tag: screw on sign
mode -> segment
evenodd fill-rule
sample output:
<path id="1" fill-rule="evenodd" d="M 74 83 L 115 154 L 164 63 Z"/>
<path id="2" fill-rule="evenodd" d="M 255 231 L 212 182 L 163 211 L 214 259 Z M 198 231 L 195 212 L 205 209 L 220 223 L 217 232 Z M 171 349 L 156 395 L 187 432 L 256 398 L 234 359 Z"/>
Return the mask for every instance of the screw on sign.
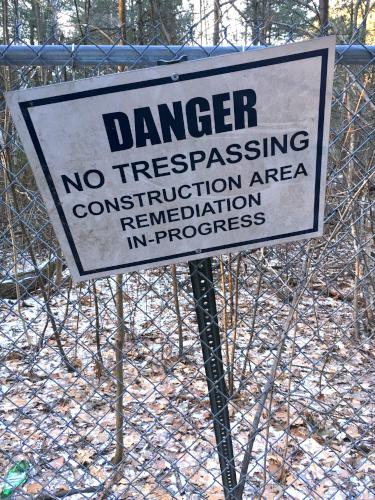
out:
<path id="1" fill-rule="evenodd" d="M 225 385 L 210 257 L 227 252 L 289 242 L 322 235 L 335 38 L 328 37 L 279 47 L 191 61 L 178 65 L 178 74 L 167 65 L 7 93 L 6 98 L 72 276 L 77 281 L 179 262 L 189 261 L 190 271 L 225 496 L 232 499 L 242 494 L 244 477 L 237 486 L 228 410 L 228 397 Z"/>

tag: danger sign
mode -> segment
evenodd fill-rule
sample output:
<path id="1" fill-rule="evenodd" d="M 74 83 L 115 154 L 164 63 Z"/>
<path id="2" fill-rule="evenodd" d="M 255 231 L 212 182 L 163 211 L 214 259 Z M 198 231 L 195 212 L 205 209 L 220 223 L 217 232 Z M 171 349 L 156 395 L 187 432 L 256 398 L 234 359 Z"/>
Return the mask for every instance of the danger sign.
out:
<path id="1" fill-rule="evenodd" d="M 302 43 L 111 75 L 8 93 L 6 98 L 69 267 L 75 280 L 87 279 L 214 255 L 230 251 L 292 241 L 322 234 L 327 151 L 335 40 L 330 37 Z"/>

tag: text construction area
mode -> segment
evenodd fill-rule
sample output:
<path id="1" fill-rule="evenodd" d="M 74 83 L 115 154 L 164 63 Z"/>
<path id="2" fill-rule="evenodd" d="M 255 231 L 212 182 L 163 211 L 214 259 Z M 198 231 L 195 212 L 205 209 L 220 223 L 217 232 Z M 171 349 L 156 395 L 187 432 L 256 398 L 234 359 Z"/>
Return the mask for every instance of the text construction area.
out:
<path id="1" fill-rule="evenodd" d="M 331 37 L 285 46 L 142 70 L 8 93 L 7 100 L 74 280 L 81 280 L 205 257 L 227 252 L 308 238 L 322 234 L 330 102 L 335 41 Z"/>

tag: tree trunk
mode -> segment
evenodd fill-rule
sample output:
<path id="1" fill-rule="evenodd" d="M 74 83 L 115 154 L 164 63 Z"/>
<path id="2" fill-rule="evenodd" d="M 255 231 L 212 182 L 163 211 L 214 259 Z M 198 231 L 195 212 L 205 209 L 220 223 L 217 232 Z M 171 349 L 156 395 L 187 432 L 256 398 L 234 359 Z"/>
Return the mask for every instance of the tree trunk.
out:
<path id="1" fill-rule="evenodd" d="M 7 0 L 3 0 L 2 2 L 3 20 L 3 42 L 5 45 L 9 43 L 9 35 L 8 16 L 8 2 Z"/>
<path id="2" fill-rule="evenodd" d="M 329 0 L 319 0 L 319 12 L 320 22 L 321 32 L 324 33 L 326 32 L 328 26 L 329 14 Z"/>
<path id="3" fill-rule="evenodd" d="M 176 312 L 177 327 L 178 335 L 178 340 L 179 350 L 178 355 L 179 359 L 182 359 L 184 353 L 183 340 L 182 321 L 179 302 L 178 291 L 178 282 L 177 278 L 176 265 L 172 263 L 171 269 L 172 273 L 173 291 L 174 300 Z"/>
<path id="4" fill-rule="evenodd" d="M 113 459 L 113 464 L 118 464 L 123 460 L 124 446 L 123 423 L 124 423 L 123 404 L 124 385 L 123 370 L 123 351 L 125 339 L 124 311 L 123 306 L 123 282 L 122 275 L 116 275 L 116 300 L 117 322 L 117 331 L 115 349 L 116 363 L 114 373 L 116 381 L 116 402 L 115 406 L 116 412 L 116 431 L 115 435 L 116 443 L 116 448 L 115 455 Z"/>
<path id="5" fill-rule="evenodd" d="M 118 3 L 118 20 L 120 32 L 120 45 L 124 45 L 125 44 L 126 32 L 126 24 L 125 26 L 126 20 L 126 11 L 125 0 L 119 0 Z"/>
<path id="6" fill-rule="evenodd" d="M 126 9 L 125 0 L 119 0 L 118 3 L 118 21 L 120 38 L 119 42 L 120 46 L 125 44 L 126 32 Z M 122 72 L 127 68 L 123 65 L 119 65 L 117 69 L 118 69 L 119 72 Z"/>
<path id="7" fill-rule="evenodd" d="M 143 4 L 143 0 L 137 0 L 137 40 L 140 45 L 144 44 L 144 23 Z"/>
<path id="8" fill-rule="evenodd" d="M 213 45 L 217 45 L 219 44 L 220 36 L 220 25 L 221 19 L 220 4 L 219 0 L 214 0 L 214 24 L 213 41 Z"/>

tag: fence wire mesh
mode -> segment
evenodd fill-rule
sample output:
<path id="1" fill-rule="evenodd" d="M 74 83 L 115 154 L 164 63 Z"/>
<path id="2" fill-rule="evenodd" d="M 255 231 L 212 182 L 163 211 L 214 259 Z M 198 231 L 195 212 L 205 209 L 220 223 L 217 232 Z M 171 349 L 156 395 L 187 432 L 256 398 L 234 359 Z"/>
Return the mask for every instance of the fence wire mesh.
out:
<path id="1" fill-rule="evenodd" d="M 243 498 L 358 498 L 375 498 L 374 374 L 375 292 L 374 199 L 375 195 L 374 100 L 374 15 L 370 1 L 335 2 L 326 19 L 322 5 L 309 1 L 186 1 L 68 2 L 51 1 L 12 2 L 2 1 L 1 84 L 4 90 L 31 87 L 156 64 L 155 46 L 164 59 L 178 58 L 185 49 L 197 51 L 190 57 L 205 57 L 237 48 L 288 43 L 335 32 L 339 43 L 362 48 L 369 56 L 359 64 L 343 64 L 343 52 L 338 55 L 335 76 L 324 237 L 312 240 L 214 258 L 214 280 L 220 324 L 236 469 L 244 487 Z M 0 470 L 4 478 L 11 467 L 22 462 L 27 469 L 27 481 L 13 491 L 13 498 L 222 499 L 223 495 L 187 263 L 73 285 L 19 140 L 3 99 L 1 103 L 0 255 L 1 380 L 2 384 Z M 7 58 L 15 46 L 24 49 L 25 59 L 12 64 Z M 95 59 L 79 54 L 78 47 L 95 48 Z M 63 50 L 63 61 L 50 59 L 55 50 Z M 127 47 L 126 60 L 116 55 L 116 49 Z"/>

